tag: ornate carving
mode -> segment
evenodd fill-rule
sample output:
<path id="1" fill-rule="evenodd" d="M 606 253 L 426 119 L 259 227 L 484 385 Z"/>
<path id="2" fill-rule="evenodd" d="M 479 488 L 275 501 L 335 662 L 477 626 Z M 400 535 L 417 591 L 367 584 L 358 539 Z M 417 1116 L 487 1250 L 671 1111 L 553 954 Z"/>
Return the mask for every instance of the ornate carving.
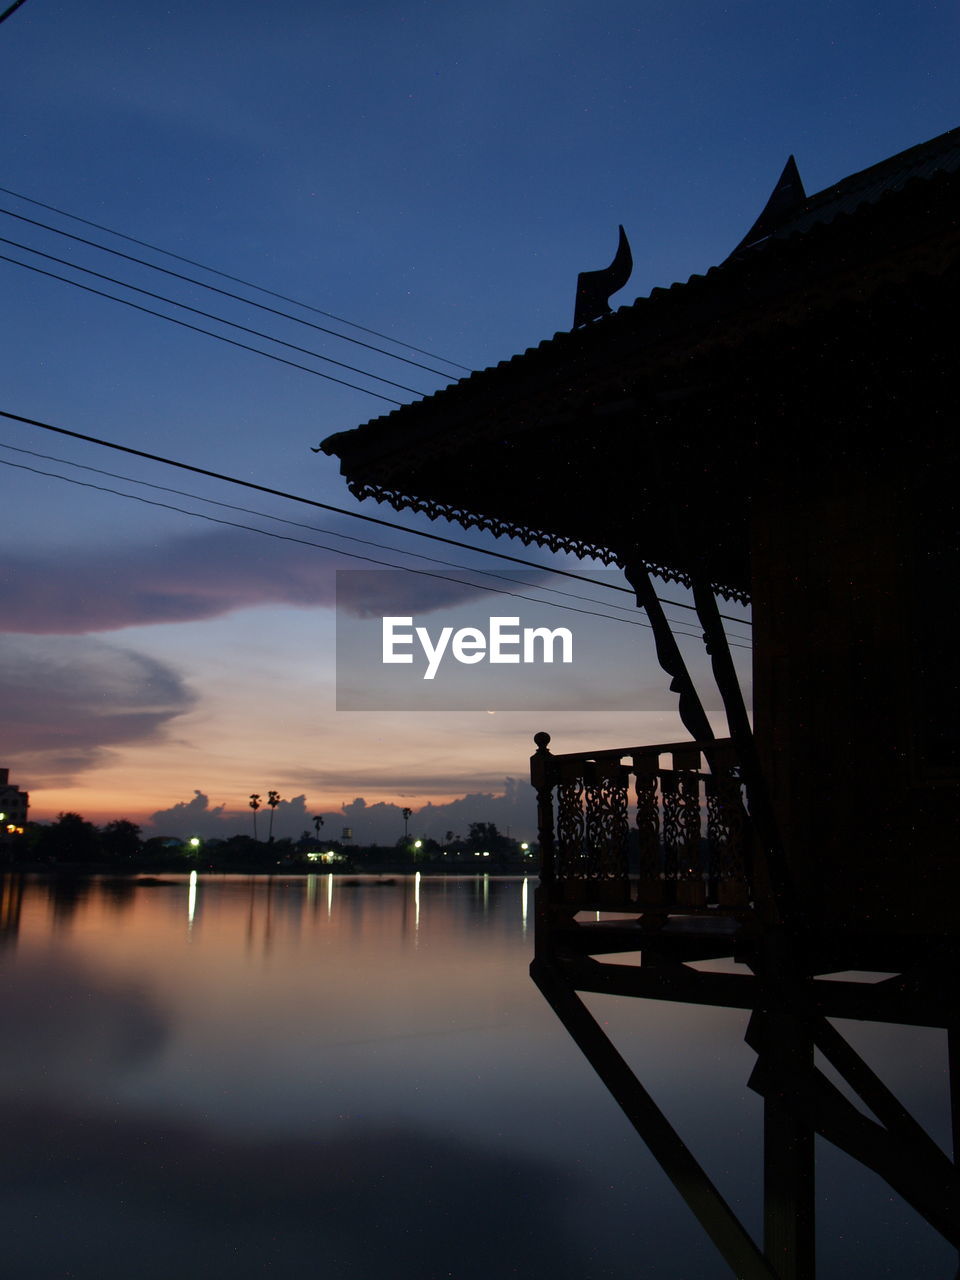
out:
<path id="1" fill-rule="evenodd" d="M 679 779 L 675 771 L 670 770 L 661 772 L 661 780 L 663 815 L 664 877 L 672 881 L 677 879 L 680 862 L 679 856 L 682 844 L 683 821 L 681 815 L 683 799 L 678 787 Z"/>
<path id="2" fill-rule="evenodd" d="M 679 771 L 678 788 L 680 799 L 680 810 L 681 846 L 678 852 L 679 878 L 685 880 L 700 880 L 702 875 L 701 862 L 701 813 L 700 802 L 701 776 L 699 772 L 683 770 Z"/>
<path id="3" fill-rule="evenodd" d="M 661 868 L 660 820 L 658 798 L 658 781 L 655 760 L 652 765 L 645 768 L 638 766 L 636 772 L 637 824 L 639 851 L 639 872 L 642 881 L 648 882 L 659 881 Z"/>
<path id="4" fill-rule="evenodd" d="M 615 773 L 598 770 L 585 787 L 586 809 L 586 833 L 588 857 L 585 874 L 595 879 L 625 879 L 628 871 L 627 855 L 628 811 L 627 773 L 617 765 Z"/>
<path id="5" fill-rule="evenodd" d="M 547 749 L 548 735 L 539 733 L 530 771 L 542 806 L 541 830 L 550 842 L 553 789 L 557 804 L 555 874 L 563 900 L 571 904 L 603 901 L 622 911 L 629 901 L 642 908 L 703 909 L 709 899 L 729 908 L 744 908 L 750 900 L 749 819 L 744 806 L 743 783 L 728 740 L 631 749 L 595 755 L 552 756 Z M 635 780 L 639 883 L 634 899 L 629 899 L 629 806 L 631 773 Z M 661 770 L 658 759 L 669 751 L 675 767 Z M 704 772 L 703 757 L 709 749 L 715 772 Z M 627 756 L 632 761 L 628 767 L 620 763 Z"/>
<path id="6" fill-rule="evenodd" d="M 558 879 L 580 878 L 583 874 L 585 825 L 583 808 L 584 788 L 582 777 L 559 783 L 557 790 L 557 824 L 556 869 Z"/>
<path id="7" fill-rule="evenodd" d="M 749 896 L 749 879 L 747 870 L 746 843 L 747 827 L 741 780 L 732 772 L 708 776 L 706 782 L 707 805 L 707 829 L 710 852 L 709 876 L 719 901 L 729 903 L 739 900 L 745 902 Z"/>
<path id="8" fill-rule="evenodd" d="M 456 523 L 466 530 L 473 528 L 520 540 L 525 546 L 536 545 L 560 552 L 571 552 L 582 559 L 590 558 L 598 560 L 604 564 L 625 567 L 626 555 L 620 551 L 606 546 L 544 530 L 539 530 L 501 518 L 481 515 L 456 505 L 404 493 L 386 486 L 348 479 L 348 488 L 360 500 L 371 498 L 380 503 L 386 503 L 398 511 L 409 510 L 425 514 L 432 520 L 443 519 Z M 673 582 L 689 587 L 693 584 L 690 575 L 670 566 L 644 561 L 644 566 L 650 574 L 662 581 Z M 714 584 L 714 590 L 725 599 L 749 604 L 749 594 L 743 590 L 722 584 Z"/>

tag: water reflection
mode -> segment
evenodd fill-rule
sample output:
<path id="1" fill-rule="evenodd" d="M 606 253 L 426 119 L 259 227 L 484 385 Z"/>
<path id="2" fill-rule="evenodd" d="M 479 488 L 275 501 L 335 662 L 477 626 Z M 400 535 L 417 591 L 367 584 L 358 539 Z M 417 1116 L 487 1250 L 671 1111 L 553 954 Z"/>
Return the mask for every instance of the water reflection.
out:
<path id="1" fill-rule="evenodd" d="M 187 912 L 188 928 L 192 929 L 193 924 L 196 911 L 197 887 L 198 877 L 196 870 L 190 872 L 189 882 Z"/>
<path id="2" fill-rule="evenodd" d="M 523 878 L 370 878 L 322 875 L 294 879 L 221 876 L 53 883 L 1 878 L 0 1132 L 6 1138 L 0 1218 L 7 1275 L 30 1280 L 69 1274 L 88 1280 L 137 1276 L 282 1275 L 493 1277 L 710 1280 L 729 1274 L 528 978 L 530 886 Z M 696 1148 L 743 1218 L 757 1226 L 763 1103 L 745 1087 L 756 1059 L 745 1043 L 746 1013 L 596 996 L 589 1006 Z M 830 1153 L 824 1157 L 821 1275 L 950 1276 L 950 1261 L 929 1229 L 879 1185 L 862 1187 Z M 900 1038 L 859 1027 L 864 1054 L 877 1042 L 896 1063 L 896 1085 L 923 1124 L 950 1137 L 943 1096 L 929 1093 L 929 1066 L 943 1046 L 922 1028 Z M 30 1223 L 56 1219 L 70 1229 L 38 1234 Z"/>

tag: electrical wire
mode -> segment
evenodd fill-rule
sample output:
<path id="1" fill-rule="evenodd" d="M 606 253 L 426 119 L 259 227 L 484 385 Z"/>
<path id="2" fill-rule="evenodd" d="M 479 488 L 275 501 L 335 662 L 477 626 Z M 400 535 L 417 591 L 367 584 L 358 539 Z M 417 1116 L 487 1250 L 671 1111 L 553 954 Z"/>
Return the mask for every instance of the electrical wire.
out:
<path id="1" fill-rule="evenodd" d="M 431 571 L 385 561 L 374 557 L 329 546 L 293 536 L 259 528 L 255 526 L 210 515 L 109 487 L 48 471 L 21 463 L 6 461 L 6 466 L 50 478 L 54 478 L 73 485 L 126 498 L 139 503 L 189 516 L 222 526 L 243 530 L 279 540 L 305 546 L 373 564 L 385 568 L 402 571 L 476 589 L 476 583 Z M 628 619 L 575 606 L 540 600 L 506 588 L 490 587 L 485 589 L 494 593 L 560 610 L 599 618 L 628 626 L 640 627 L 652 630 L 651 624 L 640 619 Z"/>
<path id="2" fill-rule="evenodd" d="M 82 273 L 205 318 L 334 365 L 418 396 L 425 396 L 426 393 L 397 382 L 276 337 L 264 332 L 227 319 L 222 316 L 205 311 L 103 273 L 79 265 L 72 261 L 0 236 L 0 242 Z"/>
<path id="3" fill-rule="evenodd" d="M 440 361 L 469 373 L 473 371 L 470 367 L 350 320 L 296 299 L 291 298 L 267 288 L 151 243 L 132 236 L 11 189 L 0 186 L 0 192 L 54 213 L 170 258 L 201 269 L 222 278 L 325 317 Z M 25 0 L 18 0 L 19 5 Z"/>
<path id="4" fill-rule="evenodd" d="M 509 578 L 505 575 L 412 551 L 407 551 L 331 529 L 311 525 L 240 505 L 221 501 L 198 494 L 116 473 L 56 456 L 0 442 L 0 448 L 46 461 L 68 466 L 102 476 L 248 515 L 386 551 L 409 556 L 448 568 L 516 584 L 528 590 L 535 590 L 615 610 L 619 613 L 629 612 L 634 620 L 637 610 L 605 602 L 555 588 Z M 726 633 L 731 644 L 739 640 L 748 641 L 748 637 Z M 678 630 L 677 634 L 696 639 L 696 633 Z M 677 619 L 668 619 L 674 627 L 681 627 L 687 624 Z"/>
<path id="5" fill-rule="evenodd" d="M 25 0 L 15 0 L 0 16 L 0 23 L 4 22 L 7 19 L 23 4 L 25 3 Z"/>
<path id="6" fill-rule="evenodd" d="M 180 327 L 208 336 L 224 343 L 253 353 L 358 391 L 395 405 L 402 406 L 402 402 L 377 392 L 272 353 L 263 351 L 250 345 L 213 332 L 126 299 L 113 295 L 28 263 L 0 254 L 0 260 L 9 262 L 30 271 L 68 284 L 83 291 L 111 300 L 146 314 L 155 316 Z"/>
<path id="7" fill-rule="evenodd" d="M 594 580 L 574 571 L 548 566 L 496 550 L 476 547 L 459 540 L 427 531 L 414 529 L 395 522 L 246 480 L 87 434 L 0 409 L 0 417 L 113 450 L 241 487 L 433 541 L 593 585 L 597 585 Z M 634 596 L 634 589 L 611 583 L 601 583 L 604 588 Z M 662 603 L 695 611 L 695 606 L 657 596 Z M 721 614 L 723 619 L 744 625 L 750 625 L 749 620 Z"/>
<path id="8" fill-rule="evenodd" d="M 290 314 L 197 279 L 97 243 L 93 241 L 6 209 L 0 208 L 1 214 L 144 267 L 198 287 L 305 326 L 413 366 L 429 371 L 448 380 L 452 375 L 363 341 L 337 332 L 329 328 Z"/>

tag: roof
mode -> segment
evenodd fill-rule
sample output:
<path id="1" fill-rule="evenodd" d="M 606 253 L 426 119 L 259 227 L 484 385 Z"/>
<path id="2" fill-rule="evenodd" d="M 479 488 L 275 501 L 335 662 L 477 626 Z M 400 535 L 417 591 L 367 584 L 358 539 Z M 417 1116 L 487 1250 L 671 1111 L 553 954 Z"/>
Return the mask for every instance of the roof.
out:
<path id="1" fill-rule="evenodd" d="M 839 216 L 853 214 L 863 206 L 874 204 L 884 197 L 901 190 L 911 181 L 928 179 L 939 173 L 954 173 L 960 169 L 960 127 L 906 150 L 855 173 L 811 196 L 805 196 L 792 155 L 771 199 L 776 195 L 785 177 L 789 180 L 796 174 L 799 190 L 792 205 L 788 203 L 765 229 L 767 236 L 782 239 L 806 232 L 817 224 L 828 224 Z M 758 244 L 762 237 L 749 233 L 741 244 Z"/>
<path id="2" fill-rule="evenodd" d="M 348 432 L 328 437 L 320 447 L 338 457 L 353 494 L 551 547 L 616 563 L 635 552 L 661 577 L 687 582 L 691 554 L 723 593 L 745 598 L 749 591 L 749 506 L 772 449 L 784 466 L 784 421 L 790 421 L 812 375 L 820 387 L 848 387 L 850 423 L 864 385 L 889 387 L 882 404 L 897 399 L 891 378 L 913 378 L 924 359 L 941 360 L 936 336 L 949 315 L 952 338 L 960 259 L 960 128 L 887 159 L 808 198 L 790 164 L 755 226 L 723 264 L 566 333 Z M 904 307 L 912 309 L 912 324 L 931 331 L 925 354 L 914 341 L 907 370 L 901 334 Z M 836 423 L 827 444 L 841 453 L 849 443 Z"/>

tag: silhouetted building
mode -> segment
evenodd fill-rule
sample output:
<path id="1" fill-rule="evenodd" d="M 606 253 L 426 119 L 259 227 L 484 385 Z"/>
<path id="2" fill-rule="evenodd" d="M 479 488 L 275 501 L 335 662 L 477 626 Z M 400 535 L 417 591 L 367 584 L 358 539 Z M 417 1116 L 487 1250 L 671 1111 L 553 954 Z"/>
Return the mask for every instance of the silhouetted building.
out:
<path id="1" fill-rule="evenodd" d="M 954 1130 L 960 1142 L 960 1046 L 955 1001 L 960 925 L 960 698 L 955 651 L 960 534 L 957 506 L 957 295 L 960 282 L 960 128 L 807 196 L 792 157 L 763 212 L 723 264 L 605 314 L 601 273 L 591 273 L 592 311 L 575 328 L 425 399 L 325 441 L 355 495 L 622 567 L 647 614 L 690 741 L 553 756 L 542 733 L 531 766 L 540 806 L 541 880 L 533 977 L 739 1276 L 797 1280 L 813 1275 L 813 1133 L 819 1133 L 889 1181 L 947 1239 L 960 1246 L 960 1185 L 955 1164 L 932 1144 L 827 1018 L 831 1016 L 949 1028 Z M 751 1009 L 749 1041 L 759 1057 L 750 1085 L 765 1097 L 765 1242 L 756 1246 L 578 998 L 582 990 Z M 691 588 L 730 734 L 718 739 L 656 594 L 653 578 Z M 753 721 L 734 670 L 719 599 L 753 604 Z M 814 1045 L 877 1119 L 869 1122 L 820 1072 Z M 883 983 L 820 979 L 847 969 L 888 973 Z M 737 958 L 743 970 L 706 974 L 690 962 Z M 576 919 L 582 908 L 618 910 L 619 920 Z M 641 952 L 641 965 L 609 960 L 623 952 Z"/>
<path id="2" fill-rule="evenodd" d="M 960 130 L 953 131 L 806 197 L 792 159 L 765 212 L 724 264 L 553 339 L 323 444 L 339 458 L 353 494 L 622 566 L 648 605 L 648 574 L 685 585 L 753 604 L 755 741 L 727 705 L 738 755 L 753 750 L 781 845 L 795 903 L 826 924 L 913 931 L 948 926 L 960 888 L 956 850 L 960 819 L 960 700 L 953 651 L 958 560 L 956 501 L 956 319 Z M 693 739 L 704 737 L 705 717 L 684 715 Z"/>
<path id="3" fill-rule="evenodd" d="M 9 782 L 9 768 L 0 768 L 0 811 L 4 816 L 0 823 L 0 833 L 5 832 L 8 827 L 20 828 L 24 827 L 27 821 L 29 798 L 28 794 Z"/>

